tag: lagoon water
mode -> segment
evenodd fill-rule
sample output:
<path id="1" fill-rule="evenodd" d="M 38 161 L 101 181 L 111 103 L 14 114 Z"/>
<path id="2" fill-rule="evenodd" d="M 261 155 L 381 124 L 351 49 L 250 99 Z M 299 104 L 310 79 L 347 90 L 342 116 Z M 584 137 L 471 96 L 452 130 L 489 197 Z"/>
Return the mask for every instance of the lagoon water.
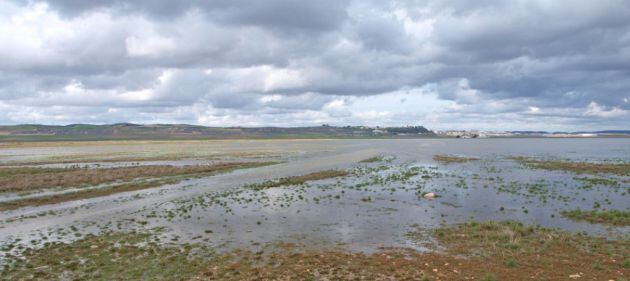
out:
<path id="1" fill-rule="evenodd" d="M 33 147 L 0 147 L 0 162 L 46 160 L 54 156 L 89 160 L 111 154 L 148 156 L 172 151 L 182 155 L 216 155 L 207 162 L 238 159 L 283 161 L 280 164 L 185 181 L 152 189 L 123 193 L 92 199 L 0 212 L 0 245 L 16 243 L 29 247 L 37 247 L 48 241 L 77 239 L 87 234 L 105 231 L 152 231 L 159 228 L 159 235 L 168 243 L 204 243 L 223 250 L 238 247 L 259 248 L 274 242 L 291 242 L 313 247 L 340 247 L 360 251 L 372 251 L 382 247 L 410 247 L 421 249 L 426 242 L 408 238 L 407 233 L 416 230 L 429 230 L 444 224 L 453 224 L 476 220 L 519 220 L 525 223 L 557 228 L 573 232 L 587 232 L 594 235 L 629 237 L 629 227 L 609 227 L 568 220 L 561 215 L 562 211 L 581 209 L 630 209 L 630 177 L 605 174 L 591 175 L 527 168 L 510 157 L 519 156 L 593 162 L 630 162 L 630 138 L 556 139 L 526 138 L 522 139 L 395 139 L 361 140 L 276 140 L 161 142 L 117 144 L 113 142 Z M 305 174 L 326 169 L 347 169 L 352 175 L 348 177 L 311 182 L 305 186 L 289 186 L 256 191 L 249 189 L 246 185 L 280 177 Z M 481 159 L 464 163 L 440 164 L 432 159 L 436 154 L 450 154 Z M 385 160 L 377 163 L 359 163 L 359 161 L 376 155 L 385 156 Z M 201 160 L 175 159 L 158 162 L 174 164 L 197 163 Z M 437 199 L 425 199 L 422 195 L 427 192 L 439 194 Z M 126 165 L 130 163 L 107 161 L 107 166 Z M 94 168 L 94 160 L 80 163 Z M 154 163 L 139 161 L 139 165 Z"/>

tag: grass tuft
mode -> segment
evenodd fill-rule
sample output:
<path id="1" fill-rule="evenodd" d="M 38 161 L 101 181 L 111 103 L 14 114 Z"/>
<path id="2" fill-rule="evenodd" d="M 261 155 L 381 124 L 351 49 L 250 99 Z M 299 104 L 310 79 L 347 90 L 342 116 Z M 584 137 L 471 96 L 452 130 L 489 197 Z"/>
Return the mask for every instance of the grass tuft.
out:
<path id="1" fill-rule="evenodd" d="M 569 211 L 563 211 L 561 214 L 566 217 L 573 220 L 580 221 L 585 221 L 590 223 L 599 224 L 603 224 L 617 226 L 630 226 L 630 210 L 623 211 L 621 210 L 605 210 L 599 211 L 595 210 L 587 211 L 581 210 L 577 210 Z"/>
<path id="2" fill-rule="evenodd" d="M 461 163 L 480 160 L 479 158 L 471 157 L 458 156 L 454 155 L 448 155 L 440 154 L 434 156 L 433 159 L 438 162 L 442 164 Z"/>
<path id="3" fill-rule="evenodd" d="M 532 168 L 548 170 L 559 170 L 571 172 L 579 174 L 595 174 L 604 173 L 615 174 L 625 176 L 630 176 L 630 163 L 603 163 L 581 162 L 574 162 L 562 160 L 541 160 L 530 157 L 512 157 L 510 158 L 528 167 Z"/>
<path id="4" fill-rule="evenodd" d="M 380 155 L 379 156 L 375 156 L 359 161 L 359 163 L 371 163 L 382 162 L 384 160 L 384 156 Z"/>
<path id="5" fill-rule="evenodd" d="M 285 186 L 301 185 L 306 183 L 307 181 L 311 181 L 327 179 L 347 176 L 349 174 L 347 171 L 339 170 L 325 170 L 323 171 L 315 172 L 304 175 L 288 177 L 285 177 L 273 180 L 264 181 L 260 183 L 250 184 L 244 187 L 254 190 L 261 190 L 278 187 Z"/>

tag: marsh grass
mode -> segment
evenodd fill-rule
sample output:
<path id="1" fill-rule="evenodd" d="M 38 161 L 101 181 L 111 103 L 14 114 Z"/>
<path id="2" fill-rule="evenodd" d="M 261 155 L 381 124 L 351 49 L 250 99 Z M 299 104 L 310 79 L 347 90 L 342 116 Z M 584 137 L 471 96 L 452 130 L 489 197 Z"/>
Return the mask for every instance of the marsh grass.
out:
<path id="1" fill-rule="evenodd" d="M 371 163 L 382 162 L 384 160 L 384 156 L 381 155 L 375 156 L 359 161 L 359 163 Z"/>
<path id="2" fill-rule="evenodd" d="M 103 188 L 82 190 L 74 192 L 45 196 L 20 199 L 4 202 L 0 202 L 0 211 L 11 210 L 29 206 L 39 206 L 44 205 L 105 196 L 117 193 L 133 191 L 157 187 L 168 184 L 174 184 L 188 178 L 195 177 L 207 176 L 219 173 L 223 173 L 238 169 L 251 168 L 274 164 L 276 162 L 249 162 L 245 163 L 227 163 L 208 166 L 208 168 L 198 170 L 194 173 L 190 173 L 191 170 L 185 170 L 189 172 L 180 174 L 162 175 L 157 178 L 152 178 L 118 184 Z"/>
<path id="3" fill-rule="evenodd" d="M 326 179 L 332 178 L 343 177 L 349 175 L 349 172 L 341 170 L 325 170 L 298 176 L 285 177 L 273 180 L 264 181 L 260 183 L 250 184 L 245 186 L 246 188 L 254 190 L 261 190 L 278 187 L 285 186 L 300 185 L 304 184 L 309 181 L 321 180 Z"/>
<path id="4" fill-rule="evenodd" d="M 72 201 L 76 200 L 87 199 L 105 196 L 117 193 L 146 189 L 156 187 L 167 184 L 172 184 L 177 182 L 180 180 L 172 179 L 163 179 L 159 180 L 151 180 L 132 183 L 127 183 L 104 188 L 81 191 L 45 196 L 20 199 L 4 202 L 0 202 L 0 211 L 12 210 L 29 206 L 39 206 Z"/>
<path id="5" fill-rule="evenodd" d="M 17 176 L 25 176 L 39 174 L 47 174 L 67 172 L 77 170 L 72 168 L 49 168 L 27 167 L 0 167 L 0 181 L 8 179 Z"/>
<path id="6" fill-rule="evenodd" d="M 373 253 L 353 252 L 340 249 L 334 250 L 319 250 L 281 242 L 264 246 L 262 251 L 251 251 L 243 248 L 220 253 L 209 247 L 193 244 L 159 244 L 152 235 L 133 233 L 110 233 L 97 236 L 89 235 L 82 239 L 69 244 L 54 243 L 46 245 L 43 249 L 26 249 L 21 257 L 8 256 L 8 262 L 0 274 L 1 280 L 56 280 L 61 279 L 88 280 L 332 280 L 567 280 L 569 276 L 578 273 L 586 280 L 622 280 L 628 275 L 628 240 L 610 240 L 566 233 L 530 226 L 525 226 L 517 222 L 472 222 L 463 225 L 449 226 L 431 232 L 435 239 L 447 247 L 445 251 L 435 252 L 419 252 L 411 249 L 395 248 L 383 248 Z"/>
<path id="7" fill-rule="evenodd" d="M 569 211 L 565 211 L 561 212 L 562 215 L 570 219 L 577 221 L 585 221 L 590 223 L 599 224 L 603 224 L 615 226 L 630 226 L 630 210 L 600 210 L 602 211 L 595 210 L 587 211 L 578 209 L 578 210 Z"/>
<path id="8" fill-rule="evenodd" d="M 193 248 L 189 246 L 179 247 L 160 247 L 145 234 L 120 233 L 97 236 L 90 236 L 70 244 L 56 243 L 47 245 L 43 250 L 28 249 L 23 253 L 24 259 L 14 257 L 11 262 L 5 266 L 0 278 L 2 280 L 157 280 L 179 280 L 189 278 L 196 274 L 205 261 L 202 257 L 193 253 Z M 207 253 L 212 253 L 207 249 L 203 250 Z"/>
<path id="9" fill-rule="evenodd" d="M 567 171 L 579 174 L 593 174 L 606 173 L 624 176 L 630 176 L 630 163 L 603 163 L 581 162 L 576 162 L 561 160 L 542 160 L 530 157 L 509 157 L 512 159 L 528 167 L 532 168 L 548 170 L 558 170 Z"/>
<path id="10" fill-rule="evenodd" d="M 122 181 L 128 181 L 141 178 L 160 177 L 179 175 L 188 175 L 214 172 L 246 167 L 255 167 L 272 163 L 270 162 L 236 162 L 232 163 L 226 163 L 207 165 L 174 166 L 164 165 L 140 166 L 93 169 L 77 169 L 73 168 L 67 169 L 33 168 L 4 168 L 0 169 L 0 175 L 5 175 L 0 178 L 0 192 L 31 192 L 43 189 L 72 187 L 91 186 Z"/>
<path id="11" fill-rule="evenodd" d="M 452 155 L 439 154 L 433 156 L 433 159 L 441 164 L 461 163 L 465 163 L 467 162 L 480 160 L 479 158 L 473 157 L 468 157 Z"/>
<path id="12" fill-rule="evenodd" d="M 106 163 L 129 162 L 166 161 L 195 160 L 214 160 L 230 158 L 236 158 L 257 159 L 275 157 L 280 157 L 280 154 L 260 151 L 236 151 L 221 153 L 215 153 L 203 151 L 180 151 L 176 153 L 168 152 L 169 153 L 155 152 L 149 153 L 145 152 L 133 153 L 127 152 L 100 154 L 79 154 L 47 156 L 42 158 L 28 159 L 29 158 L 14 161 L 0 162 L 0 168 L 4 167 L 23 166 L 27 165 L 31 166 L 55 164 L 75 164 L 79 165 L 82 163 Z"/>
<path id="13" fill-rule="evenodd" d="M 74 155 L 54 156 L 50 156 L 43 159 L 29 159 L 0 163 L 0 167 L 23 166 L 27 165 L 31 166 L 55 164 L 64 164 L 87 163 L 97 162 L 100 163 L 131 162 L 160 161 L 174 161 L 191 158 L 193 157 L 185 155 L 164 155 L 142 156 L 132 156 L 124 154 L 120 155 L 113 155 L 110 154 L 106 155 Z M 211 160 L 211 157 L 203 158 L 199 157 L 200 159 Z"/>
<path id="14" fill-rule="evenodd" d="M 226 253 L 218 253 L 209 248 L 195 245 L 159 245 L 147 234 L 123 233 L 112 233 L 99 236 L 90 236 L 70 244 L 53 243 L 40 250 L 25 250 L 24 259 L 16 259 L 4 268 L 0 275 L 2 280 L 57 280 L 61 279 L 84 280 L 350 280 L 354 279 L 375 280 L 407 279 L 432 280 L 424 271 L 427 265 L 407 260 L 407 256 L 400 253 L 384 252 L 371 255 L 339 251 L 304 251 L 295 245 L 284 243 L 276 244 L 268 253 L 263 251 L 255 252 L 239 249 Z M 433 263 L 442 261 L 427 261 Z"/>
<path id="15" fill-rule="evenodd" d="M 630 253 L 630 240 L 625 239 L 615 240 L 568 233 L 536 226 L 527 226 L 515 221 L 497 222 L 472 222 L 451 227 L 447 227 L 435 230 L 434 235 L 439 242 L 446 247 L 449 254 L 467 256 L 481 259 L 500 271 L 495 271 L 498 275 L 502 272 L 500 280 L 515 280 L 505 278 L 504 272 L 521 272 L 520 278 L 524 278 L 528 272 L 545 272 L 541 276 L 548 280 L 566 279 L 570 274 L 586 271 L 585 265 L 599 264 L 597 271 L 610 273 L 624 271 L 622 262 Z M 587 276 L 599 275 L 592 270 Z"/>
<path id="16" fill-rule="evenodd" d="M 589 185 L 590 186 L 598 185 L 615 187 L 619 187 L 621 186 L 620 182 L 614 179 L 603 178 L 599 178 L 579 177 L 575 177 L 572 179 L 577 180 L 583 182 Z"/>

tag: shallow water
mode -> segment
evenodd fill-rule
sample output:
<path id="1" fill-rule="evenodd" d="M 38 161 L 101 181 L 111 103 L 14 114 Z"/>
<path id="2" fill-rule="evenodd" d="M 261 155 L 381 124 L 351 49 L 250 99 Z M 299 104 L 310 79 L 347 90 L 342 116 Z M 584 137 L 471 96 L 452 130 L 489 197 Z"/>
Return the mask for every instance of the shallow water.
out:
<path id="1" fill-rule="evenodd" d="M 117 194 L 105 197 L 4 212 L 0 212 L 0 245 L 15 244 L 36 247 L 48 241 L 76 239 L 86 234 L 112 230 L 146 230 L 161 226 L 163 241 L 174 243 L 197 242 L 227 249 L 238 247 L 259 247 L 272 242 L 294 242 L 314 247 L 340 247 L 361 251 L 372 251 L 381 247 L 423 247 L 405 236 L 411 229 L 430 229 L 445 224 L 461 223 L 471 220 L 502 220 L 515 219 L 527 223 L 599 235 L 629 237 L 630 228 L 612 228 L 567 220 L 560 215 L 562 210 L 585 209 L 630 209 L 630 178 L 611 175 L 578 175 L 566 172 L 529 169 L 511 160 L 507 156 L 529 156 L 586 161 L 630 161 L 630 139 L 599 139 L 465 139 L 367 140 L 252 141 L 186 143 L 183 147 L 168 143 L 149 146 L 153 150 L 166 150 L 176 147 L 181 151 L 211 149 L 217 153 L 233 152 L 239 149 L 252 153 L 260 152 L 276 155 L 286 151 L 288 156 L 282 158 L 286 163 L 182 182 L 160 188 Z M 331 168 L 349 169 L 353 176 L 312 182 L 307 185 L 275 188 L 257 192 L 247 189 L 243 185 L 284 176 L 298 175 Z M 81 147 L 12 148 L 8 154 L 42 158 L 62 152 L 69 155 L 113 151 L 112 147 L 87 146 Z M 481 161 L 444 165 L 431 160 L 435 154 L 450 154 L 479 157 Z M 611 179 L 619 184 L 613 186 L 589 185 L 582 177 Z M 391 161 L 365 164 L 357 162 L 375 155 L 387 155 Z M 421 196 L 426 192 L 436 192 L 440 198 L 426 199 Z M 125 146 L 125 153 L 133 154 L 133 149 Z"/>

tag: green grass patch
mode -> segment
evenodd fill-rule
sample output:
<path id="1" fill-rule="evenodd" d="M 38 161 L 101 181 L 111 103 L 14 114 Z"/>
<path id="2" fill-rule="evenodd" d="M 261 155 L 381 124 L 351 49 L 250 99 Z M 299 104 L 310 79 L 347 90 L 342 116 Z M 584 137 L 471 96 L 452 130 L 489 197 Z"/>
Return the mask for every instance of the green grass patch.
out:
<path id="1" fill-rule="evenodd" d="M 321 180 L 325 179 L 341 177 L 347 176 L 349 174 L 347 171 L 339 170 L 325 170 L 323 171 L 315 172 L 299 176 L 285 177 L 273 180 L 269 180 L 258 183 L 246 185 L 245 187 L 254 190 L 261 190 L 278 187 L 285 186 L 302 185 L 309 181 Z"/>
<path id="2" fill-rule="evenodd" d="M 434 160 L 441 164 L 461 163 L 465 163 L 467 162 L 480 160 L 479 158 L 473 157 L 467 157 L 454 155 L 450 155 L 438 154 L 440 155 L 435 155 L 433 158 Z"/>
<path id="3" fill-rule="evenodd" d="M 597 275 L 603 272 L 617 272 L 624 270 L 623 261 L 628 257 L 630 246 L 630 240 L 623 238 L 615 240 L 572 233 L 530 225 L 525 225 L 517 221 L 495 222 L 477 222 L 473 221 L 462 225 L 449 226 L 434 230 L 432 234 L 446 249 L 447 254 L 479 259 L 493 270 L 501 280 L 523 280 L 526 271 L 537 272 L 547 272 L 545 276 L 548 280 L 566 279 L 570 275 L 576 272 L 583 272 L 590 271 L 587 276 Z M 408 237 L 419 241 L 426 240 L 426 231 L 419 230 L 409 232 Z M 585 264 L 598 264 L 597 268 L 584 268 Z M 510 272 L 516 274 L 509 278 Z"/>
<path id="4" fill-rule="evenodd" d="M 559 170 L 571 172 L 579 174 L 593 174 L 606 173 L 626 176 L 630 176 L 630 163 L 604 163 L 582 162 L 575 162 L 563 160 L 542 160 L 530 157 L 512 157 L 510 158 L 528 167 L 532 168 L 548 170 Z"/>
<path id="5" fill-rule="evenodd" d="M 149 239 L 149 235 L 143 234 L 134 234 L 118 233 L 99 236 L 90 236 L 70 244 L 56 243 L 50 244 L 42 250 L 35 250 L 27 249 L 23 254 L 23 258 L 15 257 L 4 267 L 0 279 L 5 280 L 147 280 L 179 280 L 191 278 L 198 272 L 200 267 L 205 266 L 206 258 L 193 252 L 193 248 L 189 246 L 179 247 L 160 247 Z M 202 250 L 206 255 L 213 253 L 207 249 Z"/>
<path id="6" fill-rule="evenodd" d="M 384 160 L 384 156 L 381 155 L 375 156 L 359 161 L 359 163 L 373 163 L 382 162 Z"/>
<path id="7" fill-rule="evenodd" d="M 573 220 L 580 221 L 585 221 L 590 223 L 611 225 L 616 226 L 630 226 L 630 210 L 600 210 L 602 211 L 595 210 L 587 211 L 577 209 L 579 210 L 567 211 L 563 211 L 561 214 L 566 217 Z"/>
<path id="8" fill-rule="evenodd" d="M 534 280 L 565 280 L 578 272 L 589 280 L 604 280 L 625 278 L 628 266 L 628 249 L 630 245 L 627 240 L 611 240 L 567 233 L 533 226 L 526 226 L 517 222 L 472 222 L 455 226 L 448 226 L 429 232 L 440 243 L 447 247 L 446 251 L 432 252 L 419 252 L 412 249 L 381 249 L 373 253 L 354 252 L 342 250 L 315 250 L 297 245 L 279 242 L 266 245 L 261 252 L 240 248 L 223 253 L 199 244 L 175 244 L 159 242 L 156 237 L 149 234 L 129 233 L 108 233 L 97 236 L 90 235 L 69 244 L 51 243 L 40 249 L 27 249 L 19 256 L 8 256 L 0 274 L 0 280 L 196 280 L 435 280 L 532 280 L 531 276 L 539 276 Z"/>

